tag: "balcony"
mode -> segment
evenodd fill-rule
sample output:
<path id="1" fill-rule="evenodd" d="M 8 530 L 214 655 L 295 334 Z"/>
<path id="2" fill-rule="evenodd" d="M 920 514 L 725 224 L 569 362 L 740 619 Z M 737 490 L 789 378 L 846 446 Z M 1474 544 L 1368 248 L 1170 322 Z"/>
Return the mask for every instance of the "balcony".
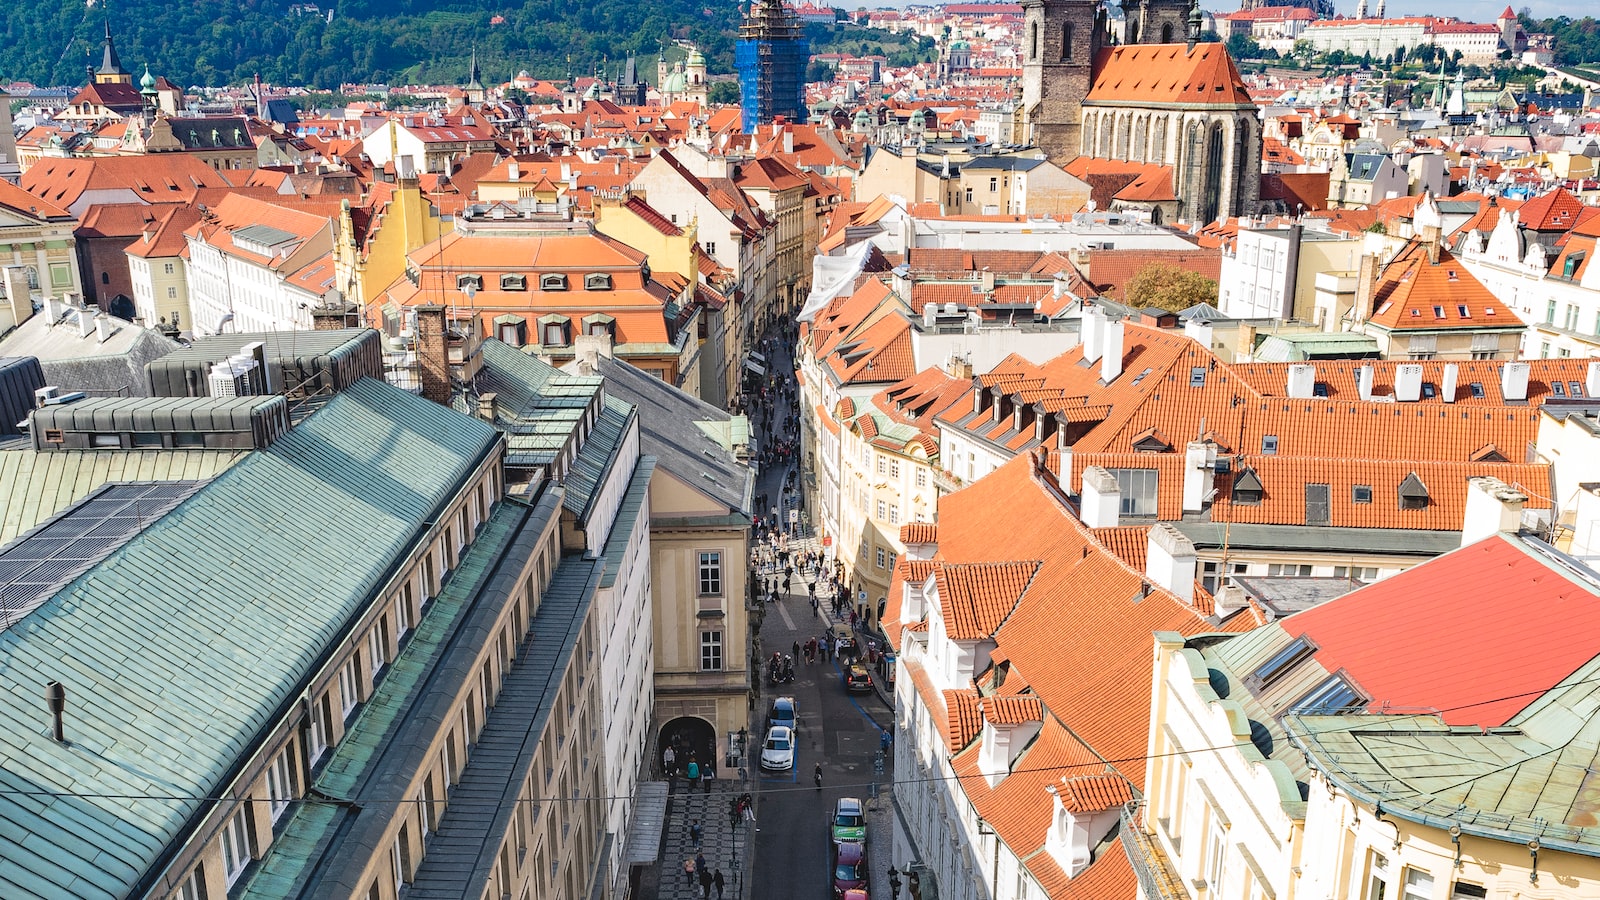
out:
<path id="1" fill-rule="evenodd" d="M 963 479 L 951 472 L 938 468 L 933 468 L 933 482 L 936 488 L 944 495 L 961 489 L 966 486 Z"/>
<path id="2" fill-rule="evenodd" d="M 1141 896 L 1147 900 L 1190 900 L 1178 877 L 1169 867 L 1166 858 L 1152 836 L 1143 829 L 1141 804 L 1134 802 L 1123 807 L 1119 837 L 1141 887 Z"/>

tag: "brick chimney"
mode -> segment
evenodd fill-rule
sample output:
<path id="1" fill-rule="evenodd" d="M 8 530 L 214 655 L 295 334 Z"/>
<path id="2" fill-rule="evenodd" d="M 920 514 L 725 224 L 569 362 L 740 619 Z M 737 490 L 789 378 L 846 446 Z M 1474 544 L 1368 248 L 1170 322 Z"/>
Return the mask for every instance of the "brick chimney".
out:
<path id="1" fill-rule="evenodd" d="M 423 397 L 443 405 L 449 405 L 451 397 L 451 388 L 447 341 L 445 331 L 445 306 L 429 304 L 416 307 L 417 327 L 417 356 Z"/>
<path id="2" fill-rule="evenodd" d="M 1370 318 L 1374 311 L 1373 300 L 1379 273 L 1378 257 L 1373 254 L 1365 254 L 1361 258 L 1356 287 L 1356 295 L 1354 300 L 1356 321 L 1363 322 Z"/>

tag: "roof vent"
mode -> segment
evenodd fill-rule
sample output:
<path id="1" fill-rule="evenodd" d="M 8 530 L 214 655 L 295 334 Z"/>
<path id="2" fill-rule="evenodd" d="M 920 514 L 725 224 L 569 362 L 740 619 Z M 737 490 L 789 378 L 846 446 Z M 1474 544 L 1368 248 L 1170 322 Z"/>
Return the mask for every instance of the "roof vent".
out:
<path id="1" fill-rule="evenodd" d="M 64 733 L 64 713 L 66 702 L 66 691 L 64 686 L 61 682 L 52 680 L 45 685 L 44 694 L 52 719 L 52 737 L 58 743 L 67 744 Z"/>

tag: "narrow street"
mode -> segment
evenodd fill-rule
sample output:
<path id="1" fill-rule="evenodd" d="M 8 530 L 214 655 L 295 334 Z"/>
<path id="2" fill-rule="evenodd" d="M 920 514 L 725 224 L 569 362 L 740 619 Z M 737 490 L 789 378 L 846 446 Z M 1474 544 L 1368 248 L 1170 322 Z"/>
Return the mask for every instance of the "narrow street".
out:
<path id="1" fill-rule="evenodd" d="M 884 729 L 892 729 L 893 713 L 881 692 L 847 693 L 839 659 L 805 662 L 803 650 L 809 639 L 822 639 L 837 621 L 829 608 L 832 592 L 825 576 L 826 567 L 805 510 L 798 510 L 791 523 L 791 510 L 799 507 L 798 460 L 804 459 L 804 449 L 794 445 L 792 452 L 763 466 L 757 481 L 758 509 L 770 525 L 775 516 L 787 534 L 775 546 L 787 548 L 791 558 L 809 551 L 819 559 L 815 570 L 796 565 L 790 592 L 783 591 L 784 563 L 775 558 L 759 565 L 754 575 L 765 599 L 775 587 L 778 600 L 763 600 L 757 658 L 763 661 L 761 697 L 752 722 L 752 772 L 758 783 L 758 832 L 754 832 L 750 897 L 816 900 L 833 897 L 830 819 L 837 799 L 854 796 L 868 806 L 867 855 L 872 897 L 890 897 L 887 880 L 889 754 L 880 753 Z M 782 441 L 799 442 L 799 425 L 784 426 L 793 420 L 797 393 L 790 342 L 780 337 L 769 343 L 768 374 L 776 377 L 777 390 L 768 389 L 773 414 L 753 419 L 761 450 L 776 449 Z M 794 767 L 787 772 L 760 772 L 757 764 L 768 711 L 776 697 L 794 697 L 797 715 Z M 803 651 L 794 660 L 794 681 L 773 686 L 766 677 L 765 662 L 775 653 L 793 655 L 797 644 Z M 818 581 L 816 610 L 807 586 Z M 814 769 L 822 765 L 822 788 L 814 784 Z M 880 846 L 884 855 L 881 862 L 874 856 Z M 752 412 L 761 403 L 752 397 Z"/>

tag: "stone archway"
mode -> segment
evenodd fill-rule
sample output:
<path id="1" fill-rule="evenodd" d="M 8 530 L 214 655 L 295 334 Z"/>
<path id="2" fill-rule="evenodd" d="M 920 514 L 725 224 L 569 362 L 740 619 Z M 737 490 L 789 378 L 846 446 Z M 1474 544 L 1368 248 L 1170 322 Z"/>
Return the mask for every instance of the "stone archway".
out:
<path id="1" fill-rule="evenodd" d="M 718 738 L 715 726 L 706 720 L 696 716 L 683 716 L 671 720 L 662 726 L 658 735 L 655 756 L 656 768 L 664 774 L 669 774 L 664 764 L 664 752 L 669 747 L 674 748 L 675 772 L 683 773 L 691 757 L 702 766 L 710 763 L 714 768 L 720 765 Z"/>

